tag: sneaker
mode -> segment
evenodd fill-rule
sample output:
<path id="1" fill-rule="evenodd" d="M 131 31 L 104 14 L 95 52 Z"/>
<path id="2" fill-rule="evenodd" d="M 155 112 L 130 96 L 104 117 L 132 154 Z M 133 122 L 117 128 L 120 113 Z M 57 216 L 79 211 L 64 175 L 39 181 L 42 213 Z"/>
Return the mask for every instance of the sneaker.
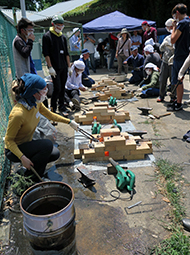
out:
<path id="1" fill-rule="evenodd" d="M 72 101 L 69 102 L 69 107 L 70 107 L 72 111 L 73 109 L 74 111 L 75 107 Z"/>
<path id="2" fill-rule="evenodd" d="M 176 104 L 177 104 L 177 100 L 175 99 L 170 99 L 170 103 L 169 101 L 168 106 L 172 106 Z"/>
<path id="3" fill-rule="evenodd" d="M 189 143 L 190 143 L 190 137 L 185 140 Z"/>
<path id="4" fill-rule="evenodd" d="M 187 132 L 183 137 L 183 139 L 185 139 L 190 138 L 190 130 L 188 131 Z"/>
<path id="5" fill-rule="evenodd" d="M 190 100 L 186 100 L 188 101 L 184 101 L 185 106 L 186 105 L 190 104 Z"/>
<path id="6" fill-rule="evenodd" d="M 67 117 L 69 112 L 71 112 L 65 107 L 60 107 L 59 110 L 59 112 L 62 116 Z"/>
<path id="7" fill-rule="evenodd" d="M 167 109 L 167 111 L 178 111 L 183 109 L 182 106 L 182 104 L 178 104 L 176 103 L 174 104 L 172 105 L 174 106 L 169 106 Z"/>
<path id="8" fill-rule="evenodd" d="M 158 97 L 157 100 L 157 102 L 163 102 L 164 100 L 164 98 Z"/>
<path id="9" fill-rule="evenodd" d="M 76 110 L 80 110 L 80 103 L 76 98 L 72 98 L 72 101 L 74 105 Z"/>

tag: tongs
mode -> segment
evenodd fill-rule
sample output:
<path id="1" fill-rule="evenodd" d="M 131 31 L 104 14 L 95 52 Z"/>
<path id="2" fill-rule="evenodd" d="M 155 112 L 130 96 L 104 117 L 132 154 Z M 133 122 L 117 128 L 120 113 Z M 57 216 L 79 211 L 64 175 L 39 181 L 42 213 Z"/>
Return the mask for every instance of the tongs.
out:
<path id="1" fill-rule="evenodd" d="M 80 132 L 89 139 L 95 142 L 99 142 L 97 141 L 99 140 L 92 135 L 86 131 L 80 128 L 78 128 L 79 133 Z"/>

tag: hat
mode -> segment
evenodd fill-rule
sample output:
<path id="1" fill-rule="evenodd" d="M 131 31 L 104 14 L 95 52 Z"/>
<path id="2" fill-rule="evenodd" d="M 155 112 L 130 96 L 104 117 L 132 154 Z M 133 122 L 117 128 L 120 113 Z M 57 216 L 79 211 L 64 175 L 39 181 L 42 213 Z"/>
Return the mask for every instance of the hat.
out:
<path id="1" fill-rule="evenodd" d="M 149 25 L 147 21 L 143 21 L 141 25 L 143 26 L 144 25 Z"/>
<path id="2" fill-rule="evenodd" d="M 47 84 L 46 84 L 45 80 L 38 75 L 29 73 L 26 73 L 20 78 L 24 81 L 25 85 L 25 91 L 19 95 L 21 96 L 21 97 L 27 100 L 28 104 L 31 106 L 36 106 L 36 100 L 34 96 L 33 95 L 46 87 Z"/>
<path id="3" fill-rule="evenodd" d="M 89 53 L 89 50 L 86 48 L 82 50 L 82 55 Z"/>
<path id="4" fill-rule="evenodd" d="M 155 43 L 153 39 L 154 38 L 151 38 L 145 41 L 145 46 L 148 45 L 148 44 L 153 46 Z"/>
<path id="5" fill-rule="evenodd" d="M 103 41 L 102 37 L 101 39 L 100 37 L 98 40 L 98 43 L 102 43 Z"/>
<path id="6" fill-rule="evenodd" d="M 131 51 L 133 51 L 139 48 L 135 45 L 134 44 L 131 48 Z"/>
<path id="7" fill-rule="evenodd" d="M 154 47 L 151 45 L 149 44 L 144 47 L 144 51 L 149 51 L 147 52 L 153 53 L 154 51 Z"/>
<path id="8" fill-rule="evenodd" d="M 58 15 L 54 15 L 56 16 L 53 16 L 52 20 L 52 24 L 63 24 L 64 22 L 64 18 L 63 20 L 62 16 Z"/>
<path id="9" fill-rule="evenodd" d="M 74 33 L 78 31 L 80 32 L 80 29 L 78 28 L 74 28 L 73 30 L 73 34 Z"/>
<path id="10" fill-rule="evenodd" d="M 169 26 L 167 27 L 172 26 L 174 19 L 170 18 L 165 22 L 165 26 Z"/>
<path id="11" fill-rule="evenodd" d="M 158 71 L 158 69 L 156 65 L 152 63 L 147 63 L 145 67 L 145 70 L 147 68 L 151 68 L 156 71 Z"/>
<path id="12" fill-rule="evenodd" d="M 83 61 L 79 60 L 75 60 L 77 61 L 74 61 L 74 66 L 79 69 L 81 70 L 85 69 L 85 65 Z"/>
<path id="13" fill-rule="evenodd" d="M 126 28 L 124 28 L 121 30 L 121 34 L 126 34 L 124 33 L 128 34 L 128 32 Z"/>

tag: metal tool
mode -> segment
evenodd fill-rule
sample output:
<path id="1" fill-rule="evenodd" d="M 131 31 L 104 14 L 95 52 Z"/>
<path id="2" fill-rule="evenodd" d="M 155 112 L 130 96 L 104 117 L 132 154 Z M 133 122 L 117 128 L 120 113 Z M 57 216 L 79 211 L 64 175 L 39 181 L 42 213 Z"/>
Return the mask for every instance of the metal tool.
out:
<path id="1" fill-rule="evenodd" d="M 111 158 L 109 158 L 110 163 L 115 167 L 117 171 L 116 180 L 116 185 L 119 190 L 123 190 L 125 186 L 127 189 L 131 194 L 130 199 L 132 200 L 134 192 L 135 180 L 135 176 L 133 172 L 129 170 L 128 170 L 125 172 L 123 168 L 115 161 Z"/>
<path id="2" fill-rule="evenodd" d="M 171 115 L 171 112 L 169 112 L 164 114 L 158 115 L 153 114 L 154 117 L 158 119 L 160 119 L 162 117 L 166 116 Z"/>
<path id="3" fill-rule="evenodd" d="M 39 180 L 43 182 L 43 180 L 32 166 L 30 166 L 30 168 L 34 174 L 38 177 Z"/>
<path id="4" fill-rule="evenodd" d="M 119 125 L 118 124 L 116 120 L 114 118 L 113 122 L 113 126 L 111 127 L 115 128 L 115 127 L 119 128 L 120 132 L 122 131 L 122 127 Z"/>
<path id="5" fill-rule="evenodd" d="M 79 133 L 80 132 L 89 139 L 95 142 L 99 142 L 97 141 L 99 140 L 92 135 L 86 131 L 80 128 L 78 128 Z"/>
<path id="6" fill-rule="evenodd" d="M 170 97 L 175 96 L 174 92 L 175 92 L 179 84 L 183 83 L 182 82 L 181 80 L 178 80 L 170 94 Z"/>
<path id="7" fill-rule="evenodd" d="M 116 111 L 128 104 L 130 102 L 124 102 L 122 103 L 116 107 Z"/>
<path id="8" fill-rule="evenodd" d="M 128 207 L 128 209 L 130 209 L 140 204 L 141 203 L 143 202 L 141 201 L 138 202 Z"/>
<path id="9" fill-rule="evenodd" d="M 141 136 L 139 137 L 144 138 L 142 136 L 145 134 L 147 134 L 147 131 L 133 130 L 135 131 L 127 131 L 127 133 L 128 133 L 135 136 Z"/>
<path id="10" fill-rule="evenodd" d="M 81 177 L 77 180 L 82 183 L 85 188 L 86 188 L 95 184 L 96 183 L 95 179 L 90 178 L 90 174 L 89 172 L 87 177 L 87 175 L 88 169 L 84 166 L 82 165 L 78 167 L 77 166 L 77 170 L 81 173 Z"/>
<path id="11" fill-rule="evenodd" d="M 136 108 L 142 111 L 141 114 L 144 115 L 149 115 L 150 114 L 149 111 L 150 111 L 154 108 L 144 107 L 138 107 Z"/>

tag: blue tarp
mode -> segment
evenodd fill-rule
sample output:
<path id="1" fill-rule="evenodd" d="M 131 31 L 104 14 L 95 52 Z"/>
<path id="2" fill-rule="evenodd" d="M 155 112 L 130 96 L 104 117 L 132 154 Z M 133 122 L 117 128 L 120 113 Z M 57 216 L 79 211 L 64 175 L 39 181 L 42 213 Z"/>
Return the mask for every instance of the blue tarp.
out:
<path id="1" fill-rule="evenodd" d="M 94 20 L 83 25 L 83 32 L 86 33 L 92 33 L 111 32 L 120 32 L 122 28 L 126 28 L 130 31 L 142 29 L 141 25 L 144 20 L 128 16 L 118 11 L 116 11 L 109 14 L 101 16 L 102 17 L 97 18 Z M 154 21 L 146 20 L 150 25 L 156 27 L 156 22 Z"/>

